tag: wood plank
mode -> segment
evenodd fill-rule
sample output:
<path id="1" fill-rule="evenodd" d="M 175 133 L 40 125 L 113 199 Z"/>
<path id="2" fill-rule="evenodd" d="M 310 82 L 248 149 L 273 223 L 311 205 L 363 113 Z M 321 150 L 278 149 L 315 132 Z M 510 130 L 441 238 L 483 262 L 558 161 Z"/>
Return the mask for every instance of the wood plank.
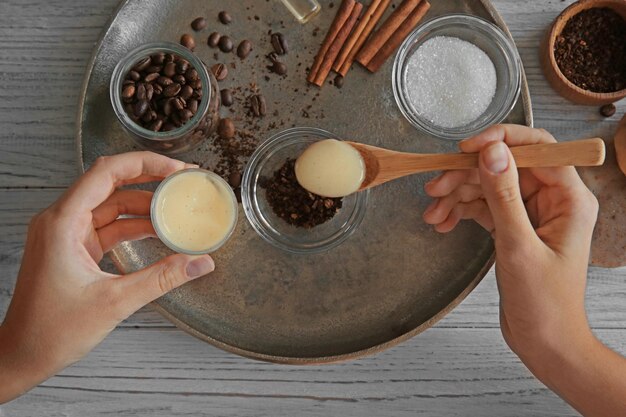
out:
<path id="1" fill-rule="evenodd" d="M 210 415 L 231 416 L 264 416 L 287 415 L 310 416 L 336 415 L 347 416 L 379 415 L 392 416 L 538 416 L 575 416 L 574 411 L 535 379 L 509 350 L 496 329 L 431 329 L 424 335 L 383 353 L 348 363 L 311 367 L 277 365 L 253 361 L 222 352 L 177 330 L 130 330 L 118 329 L 86 358 L 19 399 L 0 408 L 11 417 L 42 415 L 53 416 L 116 415 L 121 416 L 149 415 L 154 416 Z M 626 351 L 626 330 L 603 330 L 600 334 L 614 349 Z"/>
<path id="2" fill-rule="evenodd" d="M 31 216 L 53 202 L 60 194 L 62 190 L 0 190 L 0 256 L 0 270 L 4 271 L 4 276 L 0 283 L 0 317 L 3 317 L 8 305 L 18 270 L 28 222 Z M 590 268 L 587 296 L 587 305 L 591 323 L 594 328 L 626 328 L 626 308 L 623 301 L 626 295 L 626 268 L 614 269 Z M 475 291 L 456 309 L 439 323 L 438 327 L 473 328 L 498 327 L 498 297 L 493 270 L 485 278 Z M 123 323 L 122 326 L 135 327 L 155 326 L 160 327 L 173 327 L 159 315 L 146 308 Z M 102 264 L 110 271 L 115 272 L 111 262 Z"/>

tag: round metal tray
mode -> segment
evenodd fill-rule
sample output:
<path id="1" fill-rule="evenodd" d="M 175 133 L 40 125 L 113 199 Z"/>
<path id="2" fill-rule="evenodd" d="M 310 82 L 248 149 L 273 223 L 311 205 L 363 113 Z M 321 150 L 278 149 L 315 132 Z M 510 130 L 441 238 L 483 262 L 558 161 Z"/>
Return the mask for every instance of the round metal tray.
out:
<path id="1" fill-rule="evenodd" d="M 464 222 L 452 233 L 440 236 L 422 221 L 421 214 L 430 200 L 423 192 L 423 185 L 432 175 L 414 175 L 371 191 L 366 218 L 354 236 L 333 251 L 311 256 L 291 255 L 271 247 L 254 233 L 242 212 L 233 238 L 214 255 L 217 268 L 210 276 L 191 282 L 154 302 L 156 309 L 184 330 L 223 349 L 257 359 L 286 363 L 319 363 L 346 360 L 385 349 L 424 331 L 457 305 L 479 282 L 493 263 L 493 245 L 490 236 L 473 222 Z M 268 115 L 252 130 L 260 142 L 287 126 L 308 126 L 324 128 L 341 137 L 403 151 L 426 152 L 456 152 L 456 143 L 430 138 L 415 130 L 401 115 L 394 102 L 391 85 L 392 58 L 376 75 L 357 66 L 350 72 L 342 90 L 326 84 L 322 90 L 305 85 L 306 68 L 310 65 L 336 10 L 329 7 L 330 1 L 322 2 L 323 12 L 306 25 L 299 25 L 279 1 L 241 1 L 224 3 L 218 0 L 152 1 L 129 0 L 122 2 L 98 43 L 87 71 L 78 119 L 77 142 L 82 169 L 89 167 L 98 156 L 115 154 L 136 149 L 115 118 L 107 93 L 113 67 L 127 51 L 145 42 L 178 41 L 182 33 L 194 33 L 197 44 L 195 53 L 209 65 L 215 62 L 214 51 L 206 45 L 206 38 L 213 29 L 229 35 L 236 40 L 251 39 L 255 51 L 243 62 L 233 54 L 218 54 L 217 60 L 236 67 L 219 87 L 258 88 L 268 101 Z M 155 239 L 121 244 L 111 255 L 124 273 L 140 269 L 170 253 L 165 246 Z M 507 28 L 487 0 L 434 1 L 426 19 L 450 12 L 476 14 Z M 290 53 L 283 58 L 290 71 L 285 79 L 268 73 L 265 55 L 271 51 L 268 30 L 284 32 L 290 44 Z M 507 121 L 531 126 L 532 118 L 528 88 L 524 78 L 521 98 Z M 210 167 L 215 165 L 216 157 L 209 144 L 180 158 Z M 239 92 L 232 114 L 228 109 L 221 110 L 242 124 L 246 110 L 245 92 Z M 208 17 L 208 29 L 197 34 L 188 25 L 197 16 Z M 228 27 L 217 23 L 217 12 L 226 7 L 235 20 Z"/>

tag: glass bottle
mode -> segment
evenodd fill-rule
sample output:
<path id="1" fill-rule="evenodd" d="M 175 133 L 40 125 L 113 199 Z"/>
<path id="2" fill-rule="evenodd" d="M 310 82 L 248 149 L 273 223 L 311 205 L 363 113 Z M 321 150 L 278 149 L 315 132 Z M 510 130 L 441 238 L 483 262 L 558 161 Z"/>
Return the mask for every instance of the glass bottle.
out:
<path id="1" fill-rule="evenodd" d="M 303 24 L 307 22 L 321 11 L 321 7 L 317 0 L 281 0 L 282 2 L 298 20 L 299 22 Z"/>

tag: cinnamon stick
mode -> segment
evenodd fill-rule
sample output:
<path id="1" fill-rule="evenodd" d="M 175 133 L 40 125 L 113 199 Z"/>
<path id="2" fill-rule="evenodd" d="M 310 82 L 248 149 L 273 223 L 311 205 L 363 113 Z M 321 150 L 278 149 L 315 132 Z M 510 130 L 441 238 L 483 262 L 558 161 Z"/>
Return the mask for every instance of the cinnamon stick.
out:
<path id="1" fill-rule="evenodd" d="M 377 31 L 373 35 L 363 47 L 357 55 L 356 60 L 366 67 L 369 62 L 380 49 L 389 39 L 419 4 L 421 0 L 404 0 L 400 5 L 389 17 Z"/>
<path id="2" fill-rule="evenodd" d="M 372 0 L 366 11 L 356 27 L 352 32 L 346 41 L 333 65 L 333 70 L 337 72 L 345 62 L 350 52 L 373 15 L 376 11 L 382 0 Z"/>
<path id="3" fill-rule="evenodd" d="M 369 62 L 366 67 L 369 71 L 374 72 L 378 70 L 400 45 L 404 40 L 417 25 L 430 8 L 430 4 L 427 0 L 423 0 L 419 5 L 393 34 L 389 39 Z"/>
<path id="4" fill-rule="evenodd" d="M 307 78 L 308 82 L 313 82 L 317 75 L 321 66 L 325 56 L 339 32 L 351 15 L 351 13 L 356 3 L 356 0 L 343 0 L 320 48 L 316 56 L 313 64 Z"/>
<path id="5" fill-rule="evenodd" d="M 363 4 L 356 2 L 348 19 L 338 33 L 324 57 L 317 74 L 312 82 L 314 84 L 321 87 L 326 79 L 336 58 L 350 33 L 355 25 L 363 7 Z"/>
<path id="6" fill-rule="evenodd" d="M 344 62 L 338 71 L 344 78 L 346 76 L 354 61 L 357 54 L 375 27 L 390 4 L 391 0 L 382 0 L 369 21 L 350 50 Z"/>

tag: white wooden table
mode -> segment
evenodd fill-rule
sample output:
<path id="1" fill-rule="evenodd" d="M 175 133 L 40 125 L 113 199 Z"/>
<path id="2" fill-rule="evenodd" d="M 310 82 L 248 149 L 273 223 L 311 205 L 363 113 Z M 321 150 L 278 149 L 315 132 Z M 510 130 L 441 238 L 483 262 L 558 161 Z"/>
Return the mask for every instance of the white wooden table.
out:
<path id="1" fill-rule="evenodd" d="M 498 297 L 492 272 L 460 306 L 436 326 L 408 342 L 372 357 L 337 365 L 310 367 L 281 366 L 249 360 L 221 351 L 181 332 L 147 307 L 120 326 L 89 356 L 24 396 L 0 408 L 0 416 L 176 416 L 217 415 L 224 416 L 331 415 L 354 416 L 410 415 L 429 416 L 569 416 L 577 413 L 533 378 L 503 342 L 498 325 Z M 0 0 L 0 319 L 9 303 L 20 262 L 27 223 L 32 214 L 47 206 L 77 177 L 74 131 L 78 97 L 86 64 L 98 35 L 117 4 L 117 0 Z M 575 106 L 556 96 L 544 80 L 538 62 L 538 44 L 547 25 L 570 1 L 548 0 L 535 1 L 495 0 L 496 5 L 511 29 L 523 59 L 530 86 L 537 127 L 546 128 L 562 139 L 613 135 L 618 118 L 602 119 L 595 107 Z M 587 302 L 590 319 L 596 334 L 610 346 L 626 354 L 626 268 L 612 270 L 590 269 Z M 617 106 L 619 114 L 626 112 L 626 102 Z"/>

